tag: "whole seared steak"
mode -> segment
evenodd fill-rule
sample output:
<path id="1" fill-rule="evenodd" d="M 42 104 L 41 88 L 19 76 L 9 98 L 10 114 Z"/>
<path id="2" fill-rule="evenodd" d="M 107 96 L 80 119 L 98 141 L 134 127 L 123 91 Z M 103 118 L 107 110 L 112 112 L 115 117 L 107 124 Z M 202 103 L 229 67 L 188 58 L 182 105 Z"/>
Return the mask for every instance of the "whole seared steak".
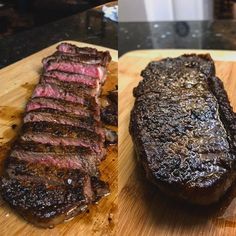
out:
<path id="1" fill-rule="evenodd" d="M 39 83 L 36 87 L 30 100 L 27 105 L 20 134 L 14 143 L 5 163 L 5 169 L 0 181 L 0 190 L 2 197 L 9 205 L 30 222 L 42 227 L 52 227 L 59 223 L 69 219 L 86 210 L 90 204 L 96 203 L 99 199 L 109 193 L 108 184 L 100 180 L 100 175 L 98 167 L 105 154 L 105 131 L 101 124 L 100 107 L 98 100 L 102 85 L 106 78 L 107 67 L 111 59 L 109 52 L 101 52 L 91 48 L 80 48 L 70 44 L 63 43 L 58 46 L 56 53 L 43 60 L 44 70 Z"/>
<path id="2" fill-rule="evenodd" d="M 231 107 L 222 83 L 219 79 L 215 77 L 215 67 L 210 55 L 199 55 L 191 54 L 182 56 L 175 58 L 169 58 L 158 61 L 151 62 L 141 74 L 144 78 L 133 91 L 136 100 L 131 114 L 130 131 L 138 157 L 145 170 L 147 178 L 157 186 L 162 191 L 172 196 L 197 204 L 205 205 L 217 202 L 230 186 L 235 179 L 236 174 L 235 169 L 236 162 L 235 151 L 236 124 L 235 119 L 235 115 Z"/>

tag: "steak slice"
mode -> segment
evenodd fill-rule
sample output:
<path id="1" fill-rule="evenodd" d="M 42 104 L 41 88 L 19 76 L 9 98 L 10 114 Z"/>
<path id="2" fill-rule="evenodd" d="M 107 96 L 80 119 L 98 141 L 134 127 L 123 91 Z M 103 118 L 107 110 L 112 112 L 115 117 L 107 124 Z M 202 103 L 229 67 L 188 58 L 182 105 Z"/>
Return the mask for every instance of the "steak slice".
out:
<path id="1" fill-rule="evenodd" d="M 58 45 L 57 48 L 58 51 L 68 53 L 74 54 L 78 53 L 87 54 L 95 54 L 99 51 L 94 48 L 84 47 L 81 48 L 69 43 L 62 43 Z"/>
<path id="2" fill-rule="evenodd" d="M 172 196 L 197 204 L 205 205 L 217 202 L 235 180 L 236 174 L 234 170 L 236 165 L 235 148 L 235 138 L 236 130 L 235 115 L 232 110 L 226 93 L 220 80 L 215 77 L 215 69 L 214 64 L 209 55 L 184 55 L 177 58 L 169 58 L 159 61 L 151 62 L 141 74 L 144 78 L 134 90 L 134 95 L 136 99 L 131 115 L 130 126 L 130 131 L 138 157 L 142 164 L 145 170 L 147 178 L 157 186 L 162 191 Z"/>
<path id="3" fill-rule="evenodd" d="M 12 178 L 8 178 L 4 177 L 1 181 L 1 187 L 2 195 L 3 199 L 9 203 L 11 207 L 17 211 L 20 214 L 28 221 L 40 227 L 47 227 L 51 228 L 67 219 L 72 218 L 71 213 L 73 210 L 77 214 L 87 208 L 87 204 L 85 196 L 83 194 L 83 190 L 82 186 L 74 188 L 69 188 L 64 185 L 58 186 L 52 186 L 44 183 L 29 181 L 22 181 Z"/>
<path id="4" fill-rule="evenodd" d="M 95 177 L 91 177 L 77 170 L 62 169 L 49 167 L 39 164 L 28 164 L 27 162 L 18 160 L 10 157 L 7 161 L 6 166 L 8 171 L 4 178 L 1 179 L 1 190 L 3 199 L 9 203 L 11 207 L 17 210 L 24 218 L 38 226 L 51 228 L 62 221 L 70 219 L 80 212 L 86 210 L 88 205 L 89 204 L 98 200 L 109 192 L 106 184 Z"/>
<path id="5" fill-rule="evenodd" d="M 43 122 L 37 122 L 27 123 L 23 124 L 22 129 L 22 134 L 20 138 L 25 141 L 32 141 L 46 144 L 61 145 L 68 145 L 77 146 L 88 147 L 92 150 L 98 153 L 104 153 L 103 146 L 104 139 L 99 135 L 91 131 L 78 127 L 74 127 L 69 125 L 65 125 L 53 123 L 46 122 L 42 121 Z"/>
<path id="6" fill-rule="evenodd" d="M 111 60 L 112 59 L 107 57 L 107 53 L 95 54 L 71 54 L 60 52 L 59 51 L 48 57 L 44 59 L 43 58 L 43 62 L 44 68 L 46 72 L 54 70 L 57 70 L 65 72 L 82 74 L 83 75 L 99 79 L 102 83 L 104 83 L 106 78 L 106 67 Z"/>
<path id="7" fill-rule="evenodd" d="M 51 109 L 37 109 L 39 110 L 29 112 L 25 114 L 24 119 L 24 123 L 33 122 L 38 122 L 43 121 L 52 123 L 63 124 L 78 127 L 83 128 L 96 133 L 101 136 L 104 137 L 104 130 L 101 126 L 101 122 L 99 122 L 92 117 L 88 117 L 84 116 L 80 117 L 73 115 L 67 114 L 63 112 Z"/>
<path id="8" fill-rule="evenodd" d="M 90 151 L 86 154 L 82 155 L 79 153 L 62 153 L 60 154 L 52 152 L 36 152 L 21 150 L 13 150 L 10 154 L 11 157 L 14 157 L 20 160 L 24 160 L 28 162 L 29 163 L 39 163 L 43 164 L 47 166 L 54 166 L 60 168 L 74 169 L 78 169 L 90 175 L 92 175 L 96 176 L 98 172 L 96 164 L 97 160 L 96 161 L 97 156 L 95 155 L 93 156 Z"/>
<path id="9" fill-rule="evenodd" d="M 48 71 L 43 74 L 44 76 L 52 78 L 55 78 L 61 81 L 68 82 L 73 82 L 73 84 L 77 83 L 80 84 L 84 84 L 90 87 L 95 88 L 99 86 L 99 80 L 96 78 L 91 77 L 76 73 L 66 73 L 61 71 L 53 70 L 52 71 Z"/>
<path id="10" fill-rule="evenodd" d="M 26 142 L 19 139 L 14 143 L 13 148 L 15 150 L 22 150 L 36 152 L 52 152 L 60 154 L 66 153 L 64 154 L 71 153 L 77 153 L 82 155 L 86 155 L 90 153 L 92 155 L 94 155 L 89 148 L 83 147 L 73 146 L 67 145 L 69 146 L 61 146 L 63 145 L 56 146 L 48 144 L 44 144 L 32 142 Z"/>
<path id="11" fill-rule="evenodd" d="M 83 64 L 74 60 L 75 61 L 70 61 L 66 59 L 63 58 L 59 59 L 50 58 L 44 65 L 44 68 L 46 72 L 54 70 L 57 70 L 65 72 L 82 74 L 88 76 L 96 78 L 98 78 L 101 82 L 102 84 L 105 80 L 106 76 L 106 71 L 103 66 L 98 66 L 86 64 Z"/>
<path id="12" fill-rule="evenodd" d="M 92 88 L 88 86 L 85 84 L 76 83 L 72 82 L 65 82 L 52 77 L 42 76 L 40 80 L 40 83 L 45 84 L 54 84 L 63 89 L 76 94 L 87 94 L 93 97 L 98 96 L 100 95 L 101 91 L 101 86 L 97 86 L 96 88 Z"/>
<path id="13" fill-rule="evenodd" d="M 55 146 L 50 144 L 37 143 L 29 141 L 18 140 L 14 145 L 12 150 L 18 155 L 24 154 L 28 154 L 32 153 L 31 157 L 28 158 L 29 162 L 40 162 L 41 158 L 35 159 L 33 153 L 40 154 L 45 153 L 45 155 L 49 154 L 53 154 L 54 158 L 53 159 L 55 166 L 66 168 L 66 166 L 75 165 L 70 168 L 72 169 L 80 169 L 82 172 L 88 170 L 94 170 L 93 174 L 90 174 L 96 176 L 99 172 L 94 168 L 100 164 L 101 158 L 98 154 L 91 150 L 90 148 L 86 147 L 70 146 L 72 145 L 65 146 L 59 145 Z M 47 163 L 41 163 L 45 165 L 50 165 Z M 83 166 L 85 169 L 79 167 Z M 15 154 L 11 154 L 12 157 Z M 82 165 L 81 164 L 82 161 Z"/>
<path id="14" fill-rule="evenodd" d="M 89 58 L 93 57 L 94 55 L 101 60 L 103 65 L 106 66 L 108 65 L 111 60 L 111 57 L 109 52 L 107 51 L 98 51 L 97 49 L 85 47 L 81 48 L 82 47 L 77 47 L 74 45 L 67 43 L 60 43 L 62 44 L 58 45 L 57 50 L 60 52 L 75 55 L 80 55 L 84 54 L 85 55 Z"/>
<path id="15" fill-rule="evenodd" d="M 35 89 L 32 96 L 33 98 L 38 97 L 47 97 L 52 98 L 59 99 L 75 103 L 78 103 L 83 105 L 90 106 L 94 103 L 94 98 L 86 94 L 85 92 L 81 93 L 75 93 L 71 92 L 64 88 L 62 88 L 55 84 L 38 84 Z"/>
<path id="16" fill-rule="evenodd" d="M 99 79 L 101 83 L 104 83 L 106 78 L 106 68 L 111 61 L 111 57 L 108 51 L 103 52 L 95 50 L 91 50 L 87 48 L 82 49 L 72 45 L 66 44 L 58 47 L 58 51 L 53 54 L 53 55 L 43 59 L 44 68 L 46 72 L 58 70 L 59 71 L 71 73 L 76 73 L 87 76 Z"/>
<path id="17" fill-rule="evenodd" d="M 85 104 L 80 104 L 62 100 L 61 99 L 57 99 L 45 97 L 38 97 L 31 99 L 28 103 L 26 107 L 27 112 L 36 110 L 41 109 L 50 109 L 59 111 L 67 113 L 73 115 L 91 117 L 91 116 L 97 119 L 97 120 L 101 119 L 99 117 L 100 112 L 99 108 L 96 103 L 96 101 L 92 99 L 91 103 L 89 105 Z"/>
<path id="18" fill-rule="evenodd" d="M 44 65 L 48 63 L 49 60 L 63 60 L 77 62 L 86 65 L 92 65 L 106 67 L 110 61 L 112 59 L 109 57 L 107 57 L 107 52 L 99 52 L 95 54 L 77 53 L 68 53 L 60 51 L 56 51 L 55 53 L 50 56 L 43 59 L 43 63 Z"/>

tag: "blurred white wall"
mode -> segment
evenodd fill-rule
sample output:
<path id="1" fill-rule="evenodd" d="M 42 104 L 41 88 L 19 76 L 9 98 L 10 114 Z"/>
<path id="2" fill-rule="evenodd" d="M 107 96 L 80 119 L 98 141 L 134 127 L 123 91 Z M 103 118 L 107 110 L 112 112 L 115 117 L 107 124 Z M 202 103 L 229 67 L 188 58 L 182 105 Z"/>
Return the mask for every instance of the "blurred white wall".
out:
<path id="1" fill-rule="evenodd" d="M 120 0 L 118 1 L 119 9 L 119 20 L 126 21 L 147 21 L 147 18 L 145 5 L 144 0 Z"/>
<path id="2" fill-rule="evenodd" d="M 119 21 L 174 21 L 195 20 L 204 20 L 213 19 L 213 0 L 119 0 Z"/>
<path id="3" fill-rule="evenodd" d="M 173 4 L 173 8 L 175 13 L 174 18 L 177 20 L 204 20 L 213 19 L 213 0 L 187 0 L 189 1 L 183 0 L 172 0 Z M 145 0 L 147 1 L 149 0 Z"/>

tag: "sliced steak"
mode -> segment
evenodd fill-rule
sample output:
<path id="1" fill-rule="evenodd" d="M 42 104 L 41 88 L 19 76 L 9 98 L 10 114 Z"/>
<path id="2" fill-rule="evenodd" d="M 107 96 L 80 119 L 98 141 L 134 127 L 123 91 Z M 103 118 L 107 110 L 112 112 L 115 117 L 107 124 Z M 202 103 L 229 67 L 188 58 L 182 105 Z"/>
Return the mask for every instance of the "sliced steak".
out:
<path id="1" fill-rule="evenodd" d="M 32 96 L 33 98 L 38 97 L 47 97 L 52 98 L 59 99 L 75 103 L 78 103 L 84 105 L 89 106 L 94 103 L 94 98 L 90 96 L 85 93 L 75 93 L 68 91 L 65 89 L 60 87 L 60 86 L 53 84 L 40 84 L 38 85 L 37 85 L 34 91 Z"/>
<path id="2" fill-rule="evenodd" d="M 90 77 L 97 78 L 102 82 L 103 84 L 106 78 L 106 68 L 108 64 L 111 60 L 111 58 L 108 52 L 99 52 L 95 54 L 91 54 L 79 53 L 76 54 L 66 53 L 58 51 L 51 56 L 48 57 L 43 60 L 44 68 L 46 72 L 54 70 L 57 70 L 65 72 L 82 74 Z"/>
<path id="3" fill-rule="evenodd" d="M 87 208 L 87 201 L 84 195 L 83 190 L 83 182 L 80 187 L 72 188 L 62 185 L 58 186 L 45 184 L 44 182 L 36 182 L 32 181 L 20 180 L 13 178 L 8 178 L 4 177 L 1 181 L 1 186 L 2 198 L 9 203 L 10 206 L 14 209 L 28 221 L 40 227 L 47 227 L 51 228 L 67 219 L 71 218 L 71 212 L 76 210 L 76 215 Z"/>
<path id="4" fill-rule="evenodd" d="M 63 100 L 58 100 L 53 98 L 43 97 L 37 97 L 30 100 L 26 107 L 27 112 L 40 109 L 51 109 L 60 111 L 74 115 L 81 116 L 91 117 L 91 116 L 96 118 L 98 121 L 100 112 L 95 100 L 92 99 L 91 103 L 89 105 L 85 104 L 80 104 L 67 101 Z"/>
<path id="5" fill-rule="evenodd" d="M 100 59 L 102 65 L 106 67 L 109 63 L 111 61 L 111 57 L 109 52 L 107 51 L 102 51 L 102 52 L 95 49 L 86 47 L 82 48 L 81 47 L 77 47 L 74 45 L 66 43 L 61 43 L 57 48 L 58 51 L 64 53 L 75 55 L 81 55 L 83 54 L 87 56 L 87 58 L 93 58 L 93 56 L 95 56 Z"/>
<path id="6" fill-rule="evenodd" d="M 222 83 L 219 79 L 215 78 L 215 69 L 214 64 L 209 55 L 186 55 L 176 58 L 169 58 L 159 61 L 151 62 L 141 74 L 144 78 L 134 90 L 134 95 L 136 98 L 135 104 L 131 113 L 130 130 L 137 154 L 145 170 L 148 179 L 152 181 L 159 189 L 168 194 L 193 203 L 206 205 L 218 201 L 230 186 L 235 179 L 236 175 L 234 170 L 236 166 L 235 147 L 236 128 L 235 117 Z"/>
<path id="7" fill-rule="evenodd" d="M 71 145 L 65 146 L 60 145 L 56 146 L 48 144 L 37 143 L 33 142 L 26 142 L 19 139 L 14 143 L 13 148 L 15 150 L 22 150 L 36 152 L 53 152 L 59 154 L 64 154 L 75 153 L 79 154 L 83 156 L 91 154 L 93 156 L 96 154 L 90 150 L 90 148 L 74 146 Z"/>
<path id="8" fill-rule="evenodd" d="M 48 57 L 43 59 L 43 64 L 45 65 L 51 60 L 63 60 L 67 61 L 76 62 L 86 65 L 92 65 L 106 67 L 109 62 L 110 62 L 110 58 L 107 57 L 107 53 L 105 52 L 98 52 L 97 54 L 93 54 L 77 53 L 75 54 L 62 52 L 60 51 L 56 51 L 54 54 Z M 92 77 L 94 77 L 93 75 Z"/>
<path id="9" fill-rule="evenodd" d="M 9 158 L 6 165 L 8 171 L 4 178 L 1 179 L 1 190 L 3 199 L 9 203 L 11 207 L 15 209 L 26 219 L 36 225 L 42 227 L 53 227 L 57 224 L 67 219 L 71 218 L 77 214 L 87 209 L 88 204 L 95 202 L 108 193 L 108 188 L 106 184 L 95 177 L 88 176 L 77 170 L 62 169 L 49 167 L 39 164 L 32 164 L 12 158 Z"/>
<path id="10" fill-rule="evenodd" d="M 88 76 L 96 78 L 100 78 L 98 79 L 103 83 L 106 77 L 106 72 L 104 68 L 105 67 L 99 66 L 82 64 L 82 63 L 74 61 L 69 61 L 65 59 L 61 58 L 63 59 L 51 59 L 46 62 L 44 66 L 46 72 L 54 70 L 57 70 L 65 72 L 82 74 Z"/>
<path id="11" fill-rule="evenodd" d="M 95 54 L 99 51 L 98 50 L 94 48 L 84 47 L 78 47 L 72 44 L 68 43 L 62 43 L 58 45 L 57 48 L 58 51 L 68 53 L 74 54 L 78 53 L 91 54 Z"/>
<path id="12" fill-rule="evenodd" d="M 78 53 L 91 54 L 95 54 L 99 51 L 94 48 L 84 47 L 78 47 L 72 44 L 68 43 L 62 43 L 58 45 L 57 48 L 58 51 L 68 53 L 74 54 Z"/>
<path id="13" fill-rule="evenodd" d="M 63 124 L 78 127 L 83 128 L 96 133 L 104 137 L 104 131 L 101 127 L 101 124 L 92 117 L 80 117 L 64 113 L 60 111 L 49 109 L 37 109 L 39 110 L 29 112 L 25 115 L 24 119 L 24 123 L 33 122 L 38 122 L 43 121 L 52 123 Z"/>
<path id="14" fill-rule="evenodd" d="M 91 77 L 76 73 L 66 73 L 61 71 L 54 70 L 45 72 L 44 73 L 43 75 L 48 77 L 55 78 L 61 81 L 67 82 L 71 82 L 80 84 L 84 84 L 90 87 L 95 88 L 99 86 L 99 80 L 96 78 Z"/>
<path id="15" fill-rule="evenodd" d="M 93 97 L 98 96 L 100 95 L 101 91 L 101 86 L 97 86 L 96 88 L 92 88 L 84 84 L 77 83 L 71 82 L 66 82 L 59 80 L 56 78 L 46 76 L 42 76 L 40 80 L 40 83 L 45 84 L 54 84 L 63 89 L 69 92 L 71 92 L 75 94 L 82 94 L 84 93 L 89 95 Z"/>
<path id="16" fill-rule="evenodd" d="M 98 100 L 102 83 L 106 76 L 106 67 L 111 59 L 109 53 L 87 48 L 77 48 L 75 54 L 58 50 L 56 53 L 44 60 L 45 66 L 39 83 L 34 90 L 32 98 L 27 104 L 24 119 L 20 134 L 14 143 L 10 152 L 4 163 L 4 170 L 0 180 L 0 192 L 3 199 L 24 218 L 35 225 L 42 227 L 53 227 L 57 224 L 69 219 L 82 212 L 91 204 L 95 203 L 102 197 L 109 193 L 108 185 L 100 179 L 98 166 L 105 155 L 104 145 L 105 141 L 105 134 L 100 121 L 100 107 Z M 63 49 L 64 45 L 58 47 Z"/>
<path id="17" fill-rule="evenodd" d="M 88 173 L 95 176 L 98 173 L 97 166 L 100 162 L 101 156 L 96 153 L 89 148 L 84 147 L 68 146 L 53 146 L 49 144 L 43 144 L 32 142 L 26 142 L 19 140 L 14 146 L 10 154 L 11 157 L 19 158 L 17 159 L 21 160 L 25 160 L 31 163 L 40 163 L 49 166 L 56 166 L 60 168 L 78 169 L 82 172 Z"/>
<path id="18" fill-rule="evenodd" d="M 98 153 L 103 153 L 103 143 L 105 140 L 99 135 L 94 132 L 78 127 L 72 127 L 74 126 L 45 122 L 34 122 L 28 123 L 23 124 L 22 128 L 22 132 L 21 139 L 25 141 L 32 141 L 47 144 L 45 143 L 56 145 L 69 145 L 86 147 L 90 148 Z"/>
<path id="19" fill-rule="evenodd" d="M 60 154 L 52 152 L 36 152 L 20 150 L 13 150 L 10 154 L 11 157 L 14 157 L 20 160 L 24 160 L 29 162 L 30 163 L 39 163 L 43 164 L 47 166 L 53 166 L 61 168 L 74 169 L 78 169 L 87 173 L 90 175 L 96 175 L 97 171 L 96 160 L 96 155 L 92 156 L 90 152 L 86 155 L 82 156 L 81 154 L 75 153 Z"/>

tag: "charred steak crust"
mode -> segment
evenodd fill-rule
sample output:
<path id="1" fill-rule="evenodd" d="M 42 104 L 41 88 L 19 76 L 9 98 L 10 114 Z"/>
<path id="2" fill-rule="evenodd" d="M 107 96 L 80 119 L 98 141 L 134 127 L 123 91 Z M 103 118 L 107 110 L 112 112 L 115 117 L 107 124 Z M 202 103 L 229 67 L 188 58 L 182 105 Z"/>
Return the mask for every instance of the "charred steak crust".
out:
<path id="1" fill-rule="evenodd" d="M 54 188 L 47 186 L 44 182 L 40 182 L 22 181 L 12 178 L 8 179 L 2 178 L 2 191 L 3 197 L 10 205 L 13 208 L 23 216 L 26 220 L 39 226 L 43 227 L 47 226 L 47 221 L 53 217 L 53 225 L 61 222 L 61 220 L 67 219 L 67 213 L 72 209 L 80 207 L 80 211 L 86 208 L 86 199 L 83 194 L 82 187 L 71 188 L 64 185 Z"/>
<path id="2" fill-rule="evenodd" d="M 40 227 L 53 227 L 57 224 L 69 219 L 86 210 L 88 206 L 96 202 L 101 198 L 109 193 L 108 184 L 100 180 L 99 164 L 105 155 L 104 145 L 105 141 L 105 131 L 102 127 L 100 115 L 100 106 L 98 102 L 102 84 L 105 80 L 107 67 L 111 59 L 109 52 L 101 52 L 91 48 L 79 48 L 74 45 L 64 43 L 59 45 L 56 53 L 43 60 L 44 64 L 43 73 L 39 82 L 34 91 L 31 99 L 27 105 L 20 134 L 14 143 L 4 164 L 4 171 L 0 179 L 0 191 L 2 198 L 26 220 Z"/>
<path id="3" fill-rule="evenodd" d="M 159 189 L 168 194 L 192 203 L 205 205 L 217 202 L 231 185 L 236 176 L 235 171 L 236 162 L 235 151 L 235 133 L 236 129 L 235 116 L 230 104 L 222 83 L 219 79 L 215 77 L 215 69 L 213 61 L 209 55 L 192 55 L 185 55 L 175 58 L 168 58 L 163 60 L 151 62 L 141 74 L 144 78 L 134 90 L 134 95 L 136 99 L 134 106 L 131 112 L 130 131 L 138 157 L 144 168 L 147 178 L 156 185 Z"/>
<path id="4" fill-rule="evenodd" d="M 99 52 L 95 54 L 89 54 L 79 53 L 75 53 L 75 54 L 57 51 L 53 55 L 48 57 L 43 60 L 43 63 L 47 63 L 51 60 L 63 61 L 63 60 L 67 61 L 83 63 L 83 64 L 92 65 L 90 64 L 105 66 L 106 66 L 108 62 L 109 64 L 110 58 L 107 53 L 108 52 Z"/>
<path id="5" fill-rule="evenodd" d="M 108 51 L 102 52 L 100 52 L 96 49 L 94 49 L 86 47 L 83 48 L 79 47 L 75 47 L 74 45 L 67 43 L 61 43 L 57 48 L 59 52 L 66 53 L 74 55 L 79 55 L 83 54 L 91 56 L 92 55 L 97 55 L 97 57 L 99 57 L 103 64 L 103 65 L 107 65 L 111 60 L 111 57 L 109 52 Z"/>

